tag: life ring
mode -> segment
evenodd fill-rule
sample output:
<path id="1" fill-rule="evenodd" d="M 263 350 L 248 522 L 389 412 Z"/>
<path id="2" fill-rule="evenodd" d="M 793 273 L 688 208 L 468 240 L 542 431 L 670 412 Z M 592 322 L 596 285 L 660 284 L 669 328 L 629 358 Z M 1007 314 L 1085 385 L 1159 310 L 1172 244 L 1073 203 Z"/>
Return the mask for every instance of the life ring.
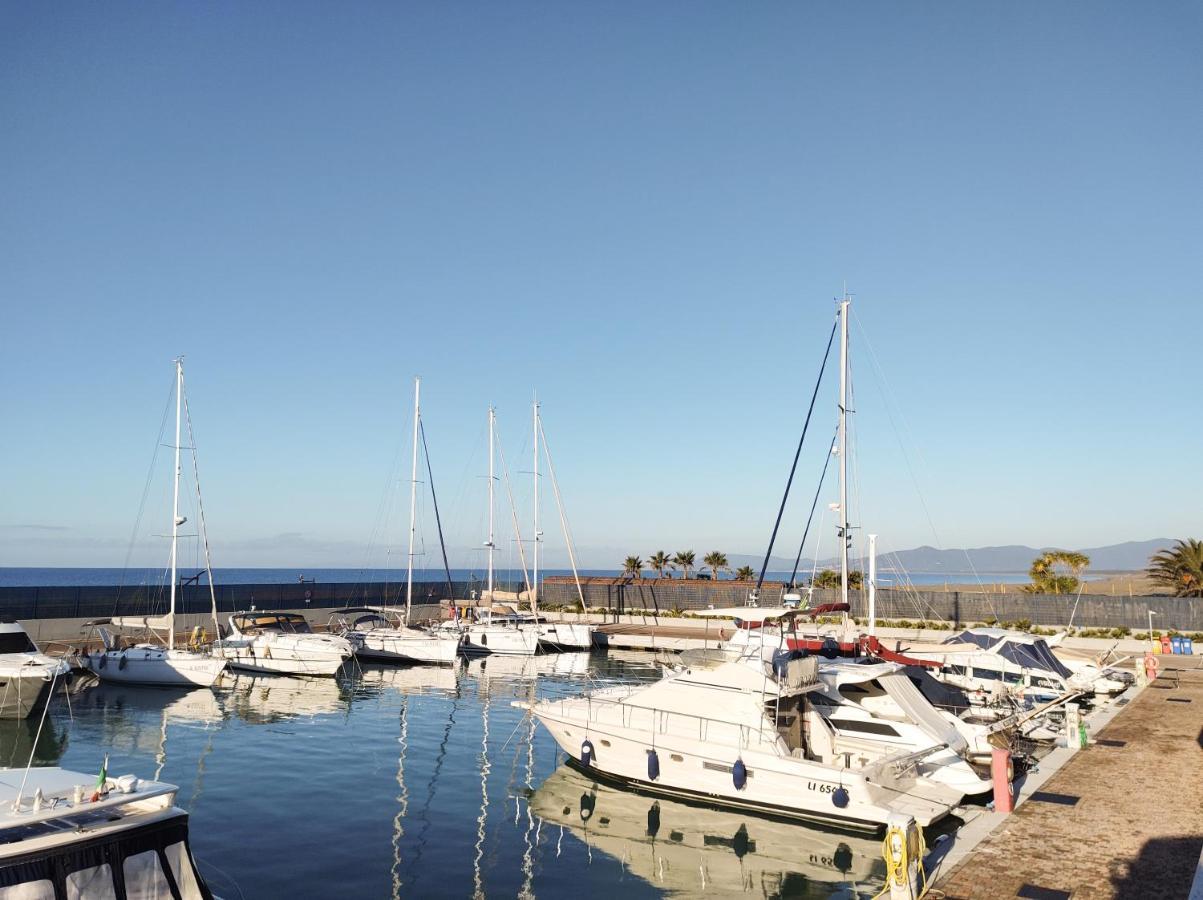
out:
<path id="1" fill-rule="evenodd" d="M 304 598 L 307 603 L 311 601 L 312 597 L 312 591 L 308 589 L 304 593 Z"/>

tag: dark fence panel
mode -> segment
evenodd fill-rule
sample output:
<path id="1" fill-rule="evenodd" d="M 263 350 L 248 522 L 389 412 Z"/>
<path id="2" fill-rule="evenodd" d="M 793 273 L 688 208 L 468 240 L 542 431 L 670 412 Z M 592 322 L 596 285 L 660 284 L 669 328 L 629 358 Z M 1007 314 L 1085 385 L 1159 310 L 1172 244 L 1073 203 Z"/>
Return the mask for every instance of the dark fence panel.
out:
<path id="1" fill-rule="evenodd" d="M 918 621 L 926 620 L 968 624 L 994 620 L 1002 622 L 1027 620 L 1036 626 L 1063 627 L 1071 623 L 1080 628 L 1126 628 L 1139 632 L 1148 629 L 1148 611 L 1154 611 L 1153 627 L 1158 630 L 1203 631 L 1203 600 L 1171 597 L 1128 597 L 1101 595 L 1038 595 L 1018 592 L 1002 594 L 882 589 L 877 592 L 878 619 Z M 636 581 L 594 578 L 581 580 L 586 605 L 620 611 L 648 609 L 662 613 L 744 605 L 753 586 L 747 582 L 669 579 Z M 573 579 L 555 575 L 544 582 L 540 597 L 546 604 L 575 605 L 579 597 Z M 779 603 L 785 587 L 779 583 L 765 583 L 760 601 L 765 606 Z M 849 593 L 853 616 L 867 617 L 867 598 L 862 590 Z M 839 590 L 817 590 L 811 599 L 812 606 L 840 601 Z"/>

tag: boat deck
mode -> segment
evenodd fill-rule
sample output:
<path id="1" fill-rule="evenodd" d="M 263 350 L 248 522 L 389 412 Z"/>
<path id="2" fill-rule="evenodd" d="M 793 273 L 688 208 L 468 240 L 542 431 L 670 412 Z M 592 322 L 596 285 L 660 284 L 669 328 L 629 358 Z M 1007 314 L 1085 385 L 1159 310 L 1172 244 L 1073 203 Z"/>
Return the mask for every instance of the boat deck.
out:
<path id="1" fill-rule="evenodd" d="M 1088 898 L 1188 897 L 1203 847 L 1203 675 L 1198 660 L 1161 657 L 1162 676 L 1134 697 L 1099 733 L 1091 733 L 1089 748 L 1079 752 L 1023 802 L 963 859 L 940 873 L 936 885 L 948 900 L 997 900 L 1020 897 Z"/>

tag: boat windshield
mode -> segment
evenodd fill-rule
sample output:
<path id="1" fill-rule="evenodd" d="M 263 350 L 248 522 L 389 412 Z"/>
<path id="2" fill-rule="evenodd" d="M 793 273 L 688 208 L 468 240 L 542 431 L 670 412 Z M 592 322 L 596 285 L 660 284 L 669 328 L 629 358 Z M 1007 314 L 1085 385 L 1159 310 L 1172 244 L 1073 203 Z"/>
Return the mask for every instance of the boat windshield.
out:
<path id="1" fill-rule="evenodd" d="M 38 652 L 36 647 L 29 637 L 23 630 L 0 632 L 0 654 L 19 653 L 34 653 Z"/>
<path id="2" fill-rule="evenodd" d="M 264 631 L 305 634 L 311 633 L 311 629 L 305 618 L 299 614 L 283 613 L 252 613 L 233 616 L 234 623 L 239 632 L 246 634 L 252 634 Z"/>

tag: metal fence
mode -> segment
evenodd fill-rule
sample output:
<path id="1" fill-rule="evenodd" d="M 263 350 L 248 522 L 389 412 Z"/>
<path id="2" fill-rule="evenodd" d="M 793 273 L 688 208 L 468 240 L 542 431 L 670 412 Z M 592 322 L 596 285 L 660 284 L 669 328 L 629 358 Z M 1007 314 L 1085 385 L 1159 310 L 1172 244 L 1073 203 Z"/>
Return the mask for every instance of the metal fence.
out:
<path id="1" fill-rule="evenodd" d="M 169 603 L 169 589 L 164 587 L 133 586 L 11 587 L 0 587 L 0 615 L 13 619 L 98 618 L 119 615 L 144 615 L 165 612 Z M 314 608 L 327 609 L 359 605 L 393 605 L 405 602 L 406 584 L 396 582 L 338 583 L 307 583 L 276 584 L 227 584 L 214 586 L 218 611 L 229 612 L 254 607 L 261 610 Z M 450 589 L 445 581 L 414 583 L 413 600 L 414 604 L 434 604 L 452 597 L 464 598 L 481 589 L 479 582 L 453 582 Z M 177 589 L 176 610 L 183 614 L 205 614 L 211 610 L 211 601 L 208 586 L 188 584 Z M 498 590 L 511 590 L 518 587 L 498 584 Z"/>
<path id="2" fill-rule="evenodd" d="M 1153 626 L 1156 630 L 1203 631 L 1203 600 L 1162 596 L 1138 597 L 1099 595 L 1037 595 L 1018 591 L 1003 594 L 889 589 L 877 590 L 878 619 L 947 622 L 958 624 L 1029 621 L 1032 625 L 1063 627 L 1071 623 L 1078 628 L 1127 628 L 1133 631 L 1148 630 L 1150 610 L 1154 613 Z M 634 580 L 590 578 L 581 580 L 586 605 L 625 612 L 645 609 L 663 613 L 745 605 L 753 585 L 748 582 L 669 579 Z M 540 595 L 543 604 L 576 605 L 577 589 L 573 579 L 555 576 L 545 579 Z M 761 591 L 761 605 L 779 604 L 785 586 L 779 582 L 766 582 Z M 860 590 L 849 592 L 852 616 L 867 617 L 867 596 Z M 838 602 L 841 594 L 836 590 L 816 590 L 811 605 Z"/>

